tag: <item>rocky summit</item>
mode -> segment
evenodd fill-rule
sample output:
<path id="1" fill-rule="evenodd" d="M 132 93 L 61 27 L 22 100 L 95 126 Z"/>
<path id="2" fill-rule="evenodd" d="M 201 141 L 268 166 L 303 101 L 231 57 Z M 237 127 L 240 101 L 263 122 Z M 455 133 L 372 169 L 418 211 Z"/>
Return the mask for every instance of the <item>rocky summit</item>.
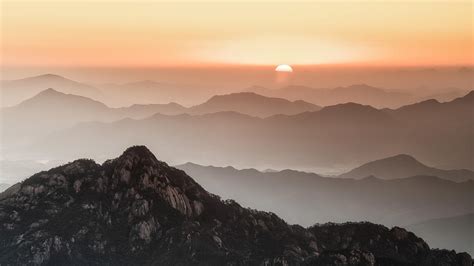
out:
<path id="1" fill-rule="evenodd" d="M 443 250 L 431 250 L 425 242 L 408 231 L 397 227 L 390 229 L 383 226 L 367 223 L 325 224 L 305 228 L 295 225 L 289 225 L 274 214 L 243 208 L 233 201 L 224 201 L 206 191 L 184 172 L 159 161 L 146 147 L 136 146 L 128 149 L 117 159 L 109 160 L 100 165 L 91 160 L 80 160 L 34 175 L 21 183 L 14 192 L 0 198 L 0 265 L 17 265 L 22 264 L 41 265 L 143 265 L 378 265 L 473 265 L 469 254 Z"/>

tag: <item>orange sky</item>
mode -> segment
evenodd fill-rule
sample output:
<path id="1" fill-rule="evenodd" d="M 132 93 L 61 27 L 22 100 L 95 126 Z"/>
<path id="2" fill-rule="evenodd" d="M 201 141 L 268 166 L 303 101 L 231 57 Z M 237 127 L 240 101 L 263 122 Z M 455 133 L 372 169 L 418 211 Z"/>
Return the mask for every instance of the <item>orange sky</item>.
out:
<path id="1" fill-rule="evenodd" d="M 327 64 L 376 65 L 473 65 L 473 5 L 471 1 L 453 2 L 367 1 L 363 2 L 347 1 L 292 3 L 266 1 L 257 4 L 248 2 L 218 3 L 139 1 L 84 1 L 80 2 L 64 1 L 1 1 L 2 66 L 119 66 L 123 67 L 146 66 L 244 64 L 270 65 L 283 64 L 300 65 Z"/>

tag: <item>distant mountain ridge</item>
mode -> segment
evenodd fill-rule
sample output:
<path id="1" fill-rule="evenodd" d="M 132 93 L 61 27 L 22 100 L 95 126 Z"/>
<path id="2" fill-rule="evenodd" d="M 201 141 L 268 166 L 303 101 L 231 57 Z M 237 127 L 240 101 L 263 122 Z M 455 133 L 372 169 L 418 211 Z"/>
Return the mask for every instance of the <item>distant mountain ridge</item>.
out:
<path id="1" fill-rule="evenodd" d="M 279 114 L 291 115 L 306 112 L 320 111 L 321 107 L 311 104 L 301 100 L 293 101 L 294 102 L 279 98 L 273 98 L 262 96 L 258 94 L 249 92 L 242 92 L 240 93 L 233 93 L 225 95 L 217 95 L 212 97 L 206 102 L 196 106 L 194 106 L 189 109 L 189 113 L 194 114 L 202 114 L 219 112 L 224 111 L 235 111 L 244 114 L 260 117 L 266 117 Z"/>
<path id="2" fill-rule="evenodd" d="M 147 80 L 116 84 L 111 83 L 91 85 L 79 82 L 54 74 L 46 74 L 37 76 L 14 80 L 6 80 L 0 81 L 0 87 L 3 93 L 2 106 L 13 106 L 41 91 L 48 88 L 52 88 L 62 92 L 84 96 L 101 101 L 110 106 L 126 106 L 134 104 L 162 104 L 172 102 L 178 102 L 185 105 L 195 105 L 208 99 L 213 95 L 232 93 L 233 91 L 216 89 L 212 90 L 189 84 L 177 84 Z M 269 89 L 255 85 L 242 91 L 247 92 L 253 92 L 264 96 L 282 98 L 292 101 L 303 100 L 319 106 L 333 105 L 348 102 L 354 102 L 373 106 L 379 108 L 394 108 L 425 99 L 435 98 L 442 101 L 447 101 L 462 95 L 465 90 L 451 88 L 445 93 L 435 92 L 419 95 L 413 95 L 405 90 L 387 90 L 365 84 L 356 84 L 345 87 L 325 88 L 314 88 L 303 86 L 293 85 L 279 89 Z"/>
<path id="3" fill-rule="evenodd" d="M 363 178 L 359 180 L 323 177 L 316 174 L 289 170 L 270 172 L 261 172 L 254 169 L 244 169 L 240 170 L 230 167 L 203 166 L 191 163 L 175 166 L 187 172 L 208 191 L 220 195 L 225 199 L 233 199 L 246 207 L 269 210 L 290 222 L 305 225 L 309 225 L 315 222 L 323 223 L 329 221 L 339 222 L 348 221 L 368 221 L 391 226 L 395 224 L 408 226 L 415 234 L 423 236 L 427 243 L 438 248 L 451 248 L 472 253 L 472 220 L 467 220 L 461 216 L 440 226 L 432 222 L 441 217 L 464 215 L 473 212 L 472 195 L 474 191 L 474 181 L 457 183 L 431 176 L 415 176 L 397 179 L 385 180 L 372 176 Z"/>
<path id="4" fill-rule="evenodd" d="M 307 225 L 313 222 L 344 221 L 370 221 L 387 225 L 402 224 L 412 224 L 426 219 L 472 212 L 473 208 L 469 195 L 474 192 L 474 181 L 457 183 L 432 176 L 421 175 L 391 180 L 385 180 L 372 176 L 357 180 L 332 177 L 323 177 L 314 173 L 309 173 L 292 170 L 285 170 L 273 172 L 261 172 L 254 169 L 244 169 L 240 170 L 230 167 L 203 166 L 192 163 L 175 166 L 190 174 L 206 189 L 227 199 L 233 199 L 247 207 L 270 210 L 292 223 Z M 315 213 L 305 212 L 309 207 L 320 211 Z"/>
<path id="5" fill-rule="evenodd" d="M 38 108 L 30 111 L 33 113 L 44 112 L 44 108 L 56 108 L 54 112 L 67 111 L 65 107 L 79 113 L 84 113 L 86 117 L 88 112 L 93 111 L 108 112 L 108 116 L 115 117 L 145 118 L 156 113 L 175 115 L 183 113 L 198 114 L 206 114 L 220 112 L 237 112 L 251 116 L 264 117 L 280 114 L 285 114 L 290 115 L 304 112 L 317 111 L 320 107 L 301 101 L 297 101 L 291 102 L 283 99 L 271 98 L 252 93 L 236 93 L 224 95 L 217 95 L 202 104 L 187 108 L 176 103 L 160 104 L 135 104 L 128 107 L 112 108 L 107 106 L 101 102 L 85 97 L 77 95 L 63 93 L 51 88 L 45 90 L 13 107 L 3 108 L 5 110 L 12 110 L 26 108 Z M 100 115 L 95 121 L 102 121 Z M 51 115 L 46 112 L 41 115 Z M 83 120 L 89 120 L 92 118 L 86 118 Z"/>
<path id="6" fill-rule="evenodd" d="M 233 112 L 224 112 L 202 115 L 156 115 L 144 119 L 120 121 L 109 123 L 91 123 L 64 130 L 36 141 L 28 147 L 28 152 L 38 153 L 45 157 L 73 158 L 84 153 L 106 155 L 116 153 L 131 141 L 147 144 L 151 147 L 160 147 L 162 156 L 172 163 L 191 161 L 201 164 L 255 167 L 305 169 L 323 167 L 328 168 L 340 165 L 358 165 L 395 154 L 409 154 L 432 166 L 442 169 L 472 169 L 472 151 L 466 143 L 472 142 L 472 133 L 474 105 L 469 94 L 464 97 L 447 103 L 439 103 L 438 114 L 432 117 L 422 104 L 414 111 L 407 113 L 404 109 L 386 110 L 350 103 L 326 107 L 314 112 L 306 112 L 294 115 L 277 115 L 265 118 L 259 118 Z M 101 148 L 102 143 L 110 143 L 107 149 Z M 74 144 L 74 149 L 62 148 Z M 87 144 L 80 141 L 87 136 Z M 43 147 L 48 144 L 52 149 Z M 15 151 L 22 151 L 15 146 Z"/>
<path id="7" fill-rule="evenodd" d="M 52 88 L 58 91 L 65 93 L 85 96 L 90 98 L 99 99 L 102 97 L 102 93 L 99 89 L 89 85 L 71 80 L 55 74 L 46 74 L 37 76 L 14 80 L 6 80 L 0 81 L 0 85 L 2 96 L 1 106 L 3 107 L 15 105 L 49 88 Z"/>
<path id="8" fill-rule="evenodd" d="M 0 200 L 0 262 L 7 264 L 108 264 L 119 265 L 142 264 L 189 265 L 336 265 L 342 260 L 357 265 L 472 265 L 472 258 L 467 254 L 444 250 L 431 250 L 425 242 L 412 233 L 398 227 L 390 229 L 383 226 L 367 223 L 359 223 L 316 225 L 307 228 L 289 225 L 275 214 L 243 208 L 233 201 L 222 201 L 216 196 L 209 193 L 184 172 L 171 167 L 157 159 L 146 147 L 136 146 L 128 149 L 118 158 L 107 161 L 100 165 L 91 160 L 80 160 L 34 175 L 22 183 L 17 191 Z"/>
<path id="9" fill-rule="evenodd" d="M 426 166 L 418 161 L 414 157 L 404 154 L 398 155 L 378 160 L 364 164 L 350 171 L 338 176 L 341 178 L 352 178 L 359 179 L 370 176 L 375 176 L 382 179 L 396 179 L 419 175 L 427 175 L 434 176 L 449 180 L 456 182 L 460 182 L 470 180 L 474 180 L 474 172 L 466 169 L 458 170 L 444 170 Z"/>
<path id="10" fill-rule="evenodd" d="M 144 118 L 159 112 L 167 114 L 175 114 L 183 112 L 185 108 L 177 104 L 170 104 L 136 105 L 125 108 L 111 108 L 100 102 L 87 97 L 71 94 L 67 94 L 50 88 L 40 92 L 31 98 L 23 101 L 17 105 L 0 109 L 0 113 L 3 119 L 2 124 L 4 136 L 11 141 L 10 145 L 17 145 L 23 142 L 28 142 L 32 139 L 44 136 L 56 131 L 71 127 L 83 122 L 95 121 L 102 122 L 109 122 L 129 117 L 134 118 Z"/>
<path id="11" fill-rule="evenodd" d="M 289 86 L 278 89 L 269 89 L 257 86 L 249 88 L 245 91 L 249 91 L 261 94 L 266 96 L 283 98 L 291 100 L 304 99 L 309 102 L 322 106 L 332 105 L 349 102 L 353 102 L 366 105 L 370 105 L 376 107 L 397 107 L 406 104 L 411 101 L 413 96 L 404 92 L 389 91 L 363 84 L 357 84 L 346 87 L 328 88 L 323 88 L 317 89 L 304 86 Z"/>
<path id="12" fill-rule="evenodd" d="M 286 100 L 266 97 L 255 94 L 233 94 L 216 96 L 201 105 L 187 108 L 176 103 L 160 104 L 135 104 L 128 107 L 112 108 L 107 106 L 101 102 L 82 96 L 63 93 L 54 89 L 50 88 L 40 92 L 31 98 L 25 100 L 17 105 L 0 109 L 0 112 L 4 118 L 3 125 L 7 138 L 13 138 L 29 140 L 35 136 L 40 137 L 65 128 L 71 127 L 83 122 L 110 122 L 126 118 L 143 119 L 159 113 L 166 115 L 174 115 L 187 113 L 196 114 L 205 114 L 217 112 L 237 112 L 259 117 L 263 117 L 278 114 L 294 114 L 309 111 L 318 110 L 319 107 L 301 101 L 291 102 Z M 218 103 L 223 100 L 223 104 Z M 12 144 L 16 143 L 12 139 Z"/>
<path id="13" fill-rule="evenodd" d="M 277 89 L 271 89 L 260 86 L 252 86 L 243 91 L 253 92 L 270 97 L 276 97 L 291 100 L 303 99 L 314 104 L 322 106 L 334 105 L 342 103 L 351 102 L 373 106 L 377 108 L 397 108 L 409 104 L 433 98 L 442 101 L 450 101 L 456 98 L 461 97 L 467 93 L 466 90 L 452 88 L 446 93 L 432 92 L 428 92 L 424 94 L 415 93 L 411 93 L 407 90 L 392 90 L 384 89 L 364 84 L 356 84 L 345 87 L 327 88 L 315 88 L 299 85 L 292 85 Z"/>
<path id="14" fill-rule="evenodd" d="M 100 102 L 83 96 L 71 94 L 67 94 L 51 88 L 49 88 L 40 92 L 31 98 L 25 100 L 13 107 L 20 108 L 42 108 L 51 107 L 55 105 L 59 105 L 60 106 L 55 108 L 61 108 L 68 107 L 72 109 L 79 108 L 83 108 L 82 112 L 88 109 L 96 110 L 104 110 L 108 108 L 106 105 Z M 7 109 L 11 109 L 11 107 Z"/>
<path id="15" fill-rule="evenodd" d="M 100 102 L 83 96 L 68 94 L 50 88 L 40 92 L 31 98 L 25 100 L 17 105 L 0 109 L 0 113 L 3 118 L 2 124 L 3 134 L 8 141 L 5 145 L 6 149 L 10 148 L 16 150 L 18 146 L 22 146 L 53 133 L 62 130 L 87 122 L 103 122 L 108 123 L 128 118 L 137 119 L 144 119 L 157 114 L 170 115 L 189 113 L 195 113 L 204 114 L 216 112 L 236 112 L 245 113 L 252 116 L 270 116 L 276 114 L 291 114 L 313 110 L 317 110 L 319 107 L 299 101 L 291 102 L 286 100 L 266 97 L 254 94 L 234 94 L 217 96 L 198 106 L 187 108 L 176 103 L 160 104 L 149 104 L 145 105 L 135 104 L 128 107 L 112 108 Z M 233 102 L 231 106 L 221 105 L 215 106 L 215 98 L 224 99 L 225 103 Z"/>
<path id="16" fill-rule="evenodd" d="M 158 112 L 165 114 L 176 114 L 184 111 L 186 108 L 176 103 L 160 104 L 153 104 L 145 105 L 135 104 L 128 107 L 112 108 L 99 101 L 94 100 L 87 97 L 71 94 L 66 94 L 51 88 L 45 90 L 13 107 L 3 108 L 7 110 L 27 108 L 43 108 L 39 109 L 31 110 L 32 113 L 42 111 L 42 109 L 49 108 L 54 109 L 55 112 L 59 112 L 63 107 L 63 111 L 69 111 L 68 109 L 79 113 L 83 113 L 87 116 L 88 111 L 97 111 L 111 113 L 106 115 L 121 117 L 122 113 L 131 117 L 144 118 Z M 83 120 L 89 120 L 92 118 L 87 118 Z M 96 119 L 101 120 L 98 116 Z M 131 112 L 127 114 L 128 110 Z"/>

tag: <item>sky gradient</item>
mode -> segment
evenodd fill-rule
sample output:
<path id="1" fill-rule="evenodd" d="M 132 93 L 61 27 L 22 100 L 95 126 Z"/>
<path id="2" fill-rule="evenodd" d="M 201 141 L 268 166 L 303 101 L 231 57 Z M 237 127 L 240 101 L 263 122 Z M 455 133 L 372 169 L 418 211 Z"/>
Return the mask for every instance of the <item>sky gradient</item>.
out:
<path id="1" fill-rule="evenodd" d="M 275 65 L 279 64 L 302 65 L 374 65 L 397 66 L 456 65 L 473 65 L 473 59 L 473 6 L 471 1 L 459 2 L 450 1 L 442 2 L 347 2 L 287 3 L 283 2 L 239 3 L 214 3 L 178 2 L 170 3 L 149 1 L 139 2 L 110 1 L 98 2 L 88 1 L 82 2 L 2 1 L 2 63 L 3 67 L 16 66 L 75 66 L 118 67 L 238 65 Z"/>

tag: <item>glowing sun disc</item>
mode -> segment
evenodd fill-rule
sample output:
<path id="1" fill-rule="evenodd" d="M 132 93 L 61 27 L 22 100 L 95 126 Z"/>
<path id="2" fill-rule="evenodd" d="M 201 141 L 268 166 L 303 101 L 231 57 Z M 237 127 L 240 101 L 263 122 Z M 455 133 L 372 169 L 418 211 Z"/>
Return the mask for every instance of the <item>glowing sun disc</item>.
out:
<path id="1" fill-rule="evenodd" d="M 275 70 L 275 71 L 280 72 L 293 72 L 293 71 L 292 67 L 286 64 L 281 64 L 283 65 L 278 65 Z"/>

